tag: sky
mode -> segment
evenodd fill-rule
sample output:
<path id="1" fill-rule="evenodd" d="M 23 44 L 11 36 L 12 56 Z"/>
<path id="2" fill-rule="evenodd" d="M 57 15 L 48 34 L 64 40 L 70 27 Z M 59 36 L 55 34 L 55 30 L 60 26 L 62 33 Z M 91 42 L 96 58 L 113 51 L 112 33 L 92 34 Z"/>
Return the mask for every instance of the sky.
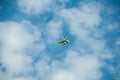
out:
<path id="1" fill-rule="evenodd" d="M 0 80 L 120 80 L 120 49 L 120 1 L 118 0 L 61 0 L 0 0 Z M 58 44 L 58 40 L 62 39 L 67 32 L 68 34 L 65 38 L 70 40 L 70 44 Z"/>

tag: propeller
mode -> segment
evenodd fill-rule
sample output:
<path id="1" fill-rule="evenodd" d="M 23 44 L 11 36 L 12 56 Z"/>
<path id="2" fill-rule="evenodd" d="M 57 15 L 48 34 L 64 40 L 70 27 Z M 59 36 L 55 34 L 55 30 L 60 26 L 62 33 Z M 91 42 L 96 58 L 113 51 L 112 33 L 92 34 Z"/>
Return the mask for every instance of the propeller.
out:
<path id="1" fill-rule="evenodd" d="M 64 40 L 68 34 L 67 32 L 64 36 Z"/>

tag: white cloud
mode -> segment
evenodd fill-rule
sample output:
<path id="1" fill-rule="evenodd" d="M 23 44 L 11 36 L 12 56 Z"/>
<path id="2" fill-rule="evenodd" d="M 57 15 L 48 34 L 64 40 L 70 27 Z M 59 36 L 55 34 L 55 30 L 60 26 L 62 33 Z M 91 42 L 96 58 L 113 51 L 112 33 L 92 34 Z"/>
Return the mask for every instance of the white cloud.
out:
<path id="1" fill-rule="evenodd" d="M 93 56 L 80 56 L 79 53 L 78 53 L 74 51 L 70 51 L 70 53 L 69 51 L 66 57 L 65 56 L 65 61 L 62 65 L 66 67 L 67 68 L 59 69 L 54 71 L 54 74 L 51 80 L 57 80 L 55 79 L 60 80 L 62 80 L 60 79 L 65 80 L 99 80 L 101 76 L 101 74 L 99 70 L 101 65 L 98 59 Z"/>
<path id="2" fill-rule="evenodd" d="M 100 12 L 100 7 L 95 6 L 97 7 L 95 8 L 93 4 L 85 4 L 82 6 L 79 7 L 81 8 L 77 8 L 63 9 L 61 10 L 60 15 L 64 20 L 65 21 L 68 23 L 70 29 L 70 33 L 75 36 L 80 40 L 84 41 L 86 43 L 91 45 L 92 46 L 90 43 L 91 43 L 93 44 L 95 40 L 97 43 L 97 40 L 91 37 L 101 37 L 101 33 L 97 33 L 99 32 L 95 30 L 97 30 L 97 26 L 100 24 L 101 20 L 101 18 L 99 14 Z M 95 35 L 96 34 L 98 35 Z"/>
<path id="3" fill-rule="evenodd" d="M 99 17 L 100 7 L 96 7 L 98 6 L 94 7 L 94 5 L 89 3 L 90 4 L 85 4 L 82 6 L 79 7 L 81 8 L 75 8 L 65 9 L 61 10 L 61 14 L 60 14 L 69 24 L 73 26 L 77 26 L 81 24 L 81 26 L 84 26 L 89 28 L 90 30 L 91 27 L 95 27 L 97 24 L 98 26 L 101 20 L 100 15 Z"/>
<path id="4" fill-rule="evenodd" d="M 0 79 L 3 80 L 9 80 L 9 77 L 7 73 L 4 73 L 0 72 Z"/>
<path id="5" fill-rule="evenodd" d="M 63 21 L 67 22 L 70 27 L 69 28 L 70 29 L 70 34 L 74 35 L 76 37 L 78 38 L 75 40 L 75 44 L 72 44 L 72 46 L 76 46 L 73 48 L 72 49 L 70 48 L 71 50 L 68 50 L 67 54 L 66 54 L 65 58 L 62 61 L 59 61 L 59 60 L 57 61 L 56 60 L 53 60 L 52 62 L 49 63 L 48 61 L 45 60 L 38 61 L 38 63 L 36 64 L 36 69 L 38 71 L 38 74 L 40 79 L 43 79 L 43 80 L 100 80 L 102 76 L 102 72 L 100 71 L 100 68 L 103 66 L 104 63 L 102 62 L 104 59 L 111 59 L 112 58 L 112 55 L 108 48 L 106 47 L 106 43 L 102 36 L 104 34 L 100 33 L 100 31 L 98 30 L 98 27 L 99 26 L 102 20 L 101 16 L 100 16 L 100 10 L 101 10 L 100 6 L 97 7 L 95 7 L 95 4 L 84 4 L 84 5 L 77 8 L 70 8 L 70 9 L 61 9 L 59 14 L 60 14 L 60 17 L 62 17 L 63 18 Z M 47 26 L 50 27 L 51 29 L 48 28 L 48 31 L 51 32 L 51 33 L 55 31 L 57 31 L 57 27 L 56 28 L 55 27 L 53 28 L 53 24 L 52 24 L 52 27 L 51 26 Z M 58 33 L 55 32 L 56 34 L 52 37 L 57 38 L 55 36 Z M 46 77 L 46 74 L 47 74 L 47 77 Z M 50 22 L 50 24 L 49 25 L 52 23 Z M 50 30 L 52 29 L 53 31 Z M 57 24 L 54 24 L 57 25 Z M 55 28 L 55 30 L 54 29 Z"/>
<path id="6" fill-rule="evenodd" d="M 1 62 L 4 62 L 5 65 L 9 73 L 9 74 L 14 75 L 23 74 L 26 73 L 24 74 L 29 73 L 33 71 L 31 64 L 32 62 L 32 58 L 26 55 L 23 55 L 21 52 L 20 54 L 16 53 L 3 53 L 2 58 L 3 61 Z"/>
<path id="7" fill-rule="evenodd" d="M 82 4 L 82 7 L 81 5 L 77 8 L 63 9 L 60 11 L 60 15 L 63 19 L 69 26 L 68 28 L 70 29 L 70 34 L 74 35 L 77 39 L 75 41 L 75 45 L 76 47 L 74 48 L 80 51 L 83 50 L 80 48 L 83 48 L 84 51 L 88 51 L 86 52 L 84 53 L 90 53 L 88 54 L 92 53 L 97 55 L 102 58 L 102 57 L 105 58 L 112 58 L 111 55 L 110 51 L 109 50 L 106 46 L 106 42 L 103 38 L 102 35 L 103 37 L 103 32 L 101 32 L 101 31 L 98 27 L 100 24 L 102 20 L 102 17 L 100 16 L 101 8 L 99 4 L 95 3 L 89 3 L 85 4 Z M 87 50 L 85 49 L 88 48 Z"/>
<path id="8" fill-rule="evenodd" d="M 54 60 L 50 63 L 48 61 L 44 60 L 44 59 L 38 62 L 37 65 L 37 71 L 39 72 L 38 75 L 40 79 L 47 80 L 98 80 L 100 79 L 102 75 L 100 71 L 100 67 L 102 66 L 100 62 L 99 63 L 99 59 L 94 56 L 90 55 L 92 56 L 87 55 L 81 56 L 80 57 L 79 52 L 71 51 L 69 51 L 66 56 L 63 60 L 64 61 Z"/>
<path id="9" fill-rule="evenodd" d="M 4 45 L 9 45 L 5 47 L 10 47 L 7 49 L 12 48 L 14 49 L 15 48 L 21 49 L 23 46 L 23 48 L 27 46 L 26 45 L 30 42 L 28 41 L 31 41 L 31 36 L 30 36 L 27 34 L 26 33 L 24 37 L 22 36 L 24 34 L 24 30 L 21 36 L 21 33 L 19 32 L 22 32 L 20 28 L 15 26 L 19 26 L 19 24 L 14 23 L 10 23 L 6 24 L 2 23 L 1 24 L 2 27 L 0 28 L 4 28 L 0 30 L 3 32 L 1 32 L 2 34 L 2 38 L 0 38 L 4 40 L 3 41 Z M 21 41 L 25 39 L 23 38 L 29 39 L 30 40 L 23 41 Z M 9 25 L 10 25 L 10 27 L 5 27 Z M 20 43 L 23 42 L 22 44 Z M 24 39 L 21 39 L 22 38 Z"/>
<path id="10" fill-rule="evenodd" d="M 0 22 L 0 40 L 1 46 L 0 61 L 4 64 L 7 69 L 7 73 L 5 74 L 9 75 L 5 77 L 9 78 L 5 80 L 8 80 L 14 76 L 17 75 L 21 74 L 25 75 L 29 75 L 28 74 L 33 72 L 34 69 L 32 64 L 33 60 L 32 56 L 34 56 L 28 53 L 32 50 L 33 52 L 38 51 L 44 50 L 45 45 L 42 43 L 41 34 L 41 33 L 37 27 L 33 25 L 26 21 L 20 22 L 14 22 L 10 21 L 8 22 Z M 36 46 L 35 42 L 38 42 L 39 46 Z M 2 78 L 6 78 L 4 77 L 6 76 L 2 77 Z M 41 40 L 41 42 L 38 41 Z M 34 55 L 36 54 L 35 52 Z M 28 79 L 23 79 L 26 80 Z M 1 75 L 3 75 L 2 73 Z M 12 78 L 11 80 L 13 80 Z M 16 78 L 15 80 L 17 80 Z"/>
<path id="11" fill-rule="evenodd" d="M 2 53 L 0 54 L 1 58 L 0 60 L 4 63 L 7 68 L 7 74 L 0 73 L 0 77 L 3 76 L 2 79 L 7 78 L 5 77 L 9 78 L 4 80 L 9 80 L 9 79 L 14 80 L 34 80 L 38 79 L 43 80 L 98 80 L 102 77 L 102 73 L 100 70 L 101 66 L 103 66 L 102 60 L 107 59 L 111 59 L 112 57 L 111 53 L 107 47 L 106 46 L 106 41 L 103 39 L 102 34 L 98 29 L 98 27 L 101 23 L 102 19 L 100 15 L 101 7 L 99 6 L 95 3 L 86 3 L 88 4 L 83 4 L 76 8 L 71 8 L 67 9 L 63 8 L 57 10 L 55 14 L 60 17 L 69 25 L 70 33 L 71 35 L 76 37 L 75 41 L 72 45 L 66 52 L 65 57 L 61 60 L 63 61 L 55 60 L 51 60 L 50 57 L 42 57 L 35 63 L 34 64 L 36 65 L 32 65 L 33 59 L 33 57 L 37 55 L 36 53 L 40 53 L 41 51 L 45 49 L 46 46 L 43 43 L 47 41 L 41 39 L 41 32 L 33 25 L 28 22 L 0 22 L 0 42 L 2 46 L 1 51 L 2 49 Z M 18 2 L 20 10 L 28 14 L 38 14 L 47 10 L 49 10 L 50 6 L 52 2 L 51 0 L 48 1 L 44 0 L 39 0 L 36 2 L 33 0 L 26 1 L 24 0 L 19 0 Z M 47 32 L 47 36 L 48 43 L 52 43 L 57 42 L 53 40 L 59 39 L 58 38 L 62 31 L 61 29 L 62 27 L 62 21 L 55 19 L 55 21 L 51 20 L 46 26 L 44 30 Z M 36 77 L 35 78 L 31 77 L 10 77 L 22 73 L 25 75 L 29 75 L 28 74 L 33 72 L 35 69 L 36 73 Z M 32 51 L 33 51 L 32 55 L 28 53 Z M 64 3 L 65 2 L 62 0 L 60 1 Z M 66 2 L 69 0 L 64 1 Z"/>
<path id="12" fill-rule="evenodd" d="M 25 0 L 19 0 L 18 3 L 19 9 L 23 12 L 29 14 L 38 14 L 44 12 L 42 11 L 46 11 L 50 9 L 50 6 L 53 2 L 50 0 L 36 0 L 38 1 L 32 0 L 27 1 Z"/>
<path id="13" fill-rule="evenodd" d="M 109 23 L 106 28 L 108 29 L 106 30 L 110 30 L 108 31 L 113 32 L 117 30 L 118 28 L 119 30 L 119 22 L 115 21 L 114 21 L 110 23 Z"/>
<path id="14" fill-rule="evenodd" d="M 86 69 L 84 70 L 83 68 L 83 71 L 87 72 L 87 71 L 85 71 L 85 70 L 88 70 L 88 73 L 90 74 L 91 77 L 89 79 L 87 79 L 89 75 L 87 76 L 87 73 L 85 73 L 85 76 L 84 73 L 81 72 L 79 69 L 82 69 L 81 66 L 77 68 L 78 65 L 77 64 L 79 64 L 79 63 L 77 63 L 77 61 L 73 61 L 76 62 L 75 64 L 71 64 L 71 65 L 69 65 L 69 68 L 71 65 L 75 65 L 74 69 L 76 69 L 76 71 L 75 71 L 76 73 L 73 72 L 75 70 L 72 70 L 72 69 L 68 70 L 67 69 L 58 70 L 58 72 L 55 73 L 56 77 L 54 75 L 53 80 L 55 80 L 55 79 L 59 79 L 60 77 L 63 77 L 63 79 L 62 80 L 66 79 L 65 80 L 69 80 L 69 77 L 67 78 L 65 76 L 68 76 L 68 75 L 72 77 L 70 78 L 71 80 L 99 80 L 101 75 L 99 72 L 100 72 L 98 68 L 100 68 L 100 66 L 97 66 L 95 67 L 95 65 L 102 65 L 103 63 L 99 63 L 99 60 L 104 61 L 105 59 L 112 59 L 113 58 L 113 55 L 112 52 L 109 50 L 109 48 L 106 46 L 106 40 L 104 40 L 103 36 L 104 35 L 102 29 L 99 28 L 99 27 L 101 24 L 100 24 L 102 22 L 103 17 L 101 17 L 100 13 L 101 13 L 101 9 L 103 9 L 101 8 L 102 5 L 101 6 L 96 4 L 96 3 L 87 3 L 87 4 L 82 4 L 82 6 L 81 5 L 78 8 L 75 8 L 74 7 L 69 9 L 61 9 L 61 10 L 59 14 L 60 14 L 60 16 L 62 17 L 64 21 L 67 22 L 68 25 L 70 26 L 68 27 L 70 29 L 70 34 L 76 37 L 75 44 L 72 44 L 73 46 L 75 46 L 74 48 L 72 48 L 72 50 L 77 50 L 79 52 L 78 54 L 83 55 L 83 56 L 81 56 L 80 58 L 77 58 L 81 60 L 80 58 L 86 58 L 85 60 L 83 59 L 83 61 L 84 63 L 82 65 L 84 65 L 84 68 L 86 68 L 89 67 L 88 69 Z M 96 71 L 94 72 L 94 70 L 93 70 L 93 74 L 89 73 L 89 69 L 92 70 L 92 68 L 96 69 Z M 77 76 L 74 76 L 80 74 L 83 76 L 77 78 Z M 96 60 L 93 60 L 93 61 L 95 61 L 95 62 L 92 62 L 92 60 L 90 60 L 95 58 Z M 71 61 L 72 58 L 68 59 L 69 61 Z M 85 57 L 84 56 L 89 55 L 87 58 Z M 104 28 L 104 31 L 108 29 Z M 92 75 L 96 76 L 96 77 L 92 77 Z M 79 62 L 82 62 L 82 61 L 79 61 Z M 92 63 L 95 63 L 95 64 L 92 64 Z M 93 58 L 91 56 L 93 56 Z M 76 59 L 76 57 L 74 59 Z M 94 65 L 93 67 L 92 65 Z M 90 71 L 90 72 L 92 72 L 92 71 Z M 97 63 L 98 60 L 98 63 Z M 91 69 L 90 69 L 91 66 Z M 71 70 L 72 70 L 72 73 Z M 77 73 L 78 70 L 78 73 Z"/>
<path id="15" fill-rule="evenodd" d="M 114 55 L 115 53 L 114 57 L 114 61 L 116 64 L 116 66 L 113 66 L 112 69 L 110 68 L 111 73 L 113 74 L 116 80 L 120 80 L 120 71 L 119 73 L 120 68 L 120 64 L 119 60 L 120 54 L 120 39 L 119 37 L 116 41 L 115 46 L 115 50 L 113 51 L 115 51 Z"/>
<path id="16" fill-rule="evenodd" d="M 12 80 L 37 80 L 35 78 L 29 77 L 20 77 L 11 79 Z"/>
<path id="17" fill-rule="evenodd" d="M 62 29 L 62 22 L 60 21 L 50 21 L 47 25 L 46 32 L 47 30 L 48 40 L 47 38 L 49 44 L 50 43 L 56 43 L 56 42 L 58 39 L 62 31 L 61 27 Z"/>
<path id="18" fill-rule="evenodd" d="M 35 68 L 37 75 L 38 78 L 41 79 L 46 80 L 50 80 L 48 78 L 49 74 L 53 74 L 49 71 L 51 71 L 51 66 L 50 68 L 49 62 L 50 60 L 48 56 L 43 56 L 41 60 L 40 60 L 35 64 Z M 46 78 L 46 76 L 47 76 L 47 77 Z"/>

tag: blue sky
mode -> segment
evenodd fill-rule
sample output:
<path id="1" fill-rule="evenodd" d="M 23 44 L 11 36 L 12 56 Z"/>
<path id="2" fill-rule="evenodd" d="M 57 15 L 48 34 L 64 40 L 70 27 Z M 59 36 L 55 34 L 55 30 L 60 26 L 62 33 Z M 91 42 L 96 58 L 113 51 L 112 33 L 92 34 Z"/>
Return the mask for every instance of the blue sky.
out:
<path id="1" fill-rule="evenodd" d="M 0 80 L 120 80 L 120 61 L 119 63 L 120 51 L 120 7 L 119 9 L 120 1 L 118 0 L 78 0 L 36 0 L 38 1 L 32 0 L 11 0 L 13 1 L 5 0 L 0 0 Z M 58 44 L 57 41 L 63 38 L 66 33 L 68 33 L 66 38 L 70 40 L 70 44 L 62 45 Z"/>

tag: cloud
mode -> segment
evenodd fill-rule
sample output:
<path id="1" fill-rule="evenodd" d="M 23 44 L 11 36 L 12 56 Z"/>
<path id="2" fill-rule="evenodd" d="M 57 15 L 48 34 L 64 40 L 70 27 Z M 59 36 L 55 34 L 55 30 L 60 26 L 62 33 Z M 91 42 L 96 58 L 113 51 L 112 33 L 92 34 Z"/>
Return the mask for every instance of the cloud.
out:
<path id="1" fill-rule="evenodd" d="M 106 45 L 106 41 L 104 40 L 103 35 L 104 35 L 102 29 L 101 29 L 98 27 L 102 21 L 103 18 L 100 15 L 102 7 L 97 3 L 93 2 L 95 3 L 90 3 L 82 4 L 82 7 L 81 5 L 77 8 L 63 9 L 60 11 L 60 15 L 63 19 L 69 26 L 68 28 L 70 29 L 70 34 L 76 37 L 75 43 L 76 44 L 74 45 L 78 47 L 74 47 L 79 50 L 80 52 L 82 48 L 84 51 L 89 51 L 84 53 L 92 53 L 100 56 L 101 54 L 103 58 L 103 54 L 105 59 L 105 55 L 106 55 L 106 59 L 109 54 L 109 59 L 111 56 L 111 54 L 109 50 Z M 95 6 L 96 4 L 96 8 Z M 105 54 L 103 53 L 107 53 Z M 87 47 L 87 50 L 86 49 Z"/>
<path id="2" fill-rule="evenodd" d="M 100 64 L 99 59 L 94 56 L 88 56 L 90 55 L 86 56 L 88 55 L 84 56 L 80 56 L 78 52 L 73 51 L 69 51 L 68 53 L 67 51 L 66 57 L 62 60 L 64 61 L 54 60 L 53 60 L 50 64 L 48 60 L 44 59 L 38 62 L 36 65 L 38 73 L 38 75 L 39 79 L 48 80 L 62 80 L 60 79 L 65 80 L 89 80 L 87 79 L 92 80 L 98 80 L 100 79 L 102 75 L 100 71 L 101 66 L 101 62 Z"/>
<path id="3" fill-rule="evenodd" d="M 87 79 L 94 80 L 99 80 L 101 76 L 101 73 L 99 72 L 100 64 L 99 60 L 96 58 L 92 56 L 80 56 L 79 53 L 78 53 L 74 51 L 70 51 L 65 58 L 64 66 L 67 68 L 63 69 L 59 69 L 58 71 L 55 71 L 55 73 L 53 77 L 53 80 L 57 80 L 55 79 L 62 80 L 60 79 L 65 80 L 82 80 L 80 79 L 85 80 L 89 80 Z M 94 67 L 94 71 L 93 69 Z"/>
<path id="4" fill-rule="evenodd" d="M 114 66 L 112 66 L 112 70 L 110 70 L 113 75 L 114 75 L 116 80 L 119 80 L 120 78 L 120 71 L 119 73 L 120 68 L 120 64 L 119 60 L 120 54 L 119 55 L 120 51 L 120 39 L 119 37 L 116 41 L 115 46 L 115 50 L 113 51 L 115 51 L 114 55 L 115 53 L 114 57 L 115 55 L 114 60 L 114 62 L 117 64 Z"/>
<path id="5" fill-rule="evenodd" d="M 50 57 L 46 55 L 45 56 L 41 56 L 43 57 L 35 63 L 35 68 L 37 75 L 37 76 L 38 79 L 49 80 L 47 79 L 51 80 L 48 78 L 49 74 L 53 74 L 51 72 L 52 67 L 51 69 L 49 62 L 50 61 Z"/>
<path id="6" fill-rule="evenodd" d="M 19 0 L 18 3 L 18 4 L 20 11 L 24 12 L 22 13 L 33 14 L 37 14 L 45 12 L 43 11 L 48 11 L 50 8 L 51 3 L 52 5 L 52 1 L 50 0 L 37 0 L 39 1 L 31 0 L 28 1 L 24 0 Z"/>
<path id="7" fill-rule="evenodd" d="M 61 16 L 69 23 L 71 24 L 69 25 L 76 26 L 77 26 L 81 24 L 81 26 L 84 26 L 88 28 L 91 28 L 100 24 L 101 19 L 99 14 L 100 10 L 100 7 L 98 6 L 94 7 L 94 4 L 89 3 L 87 4 L 82 5 L 84 6 L 79 6 L 79 8 L 73 8 L 75 7 L 68 9 L 62 9 L 60 13 Z"/>
<path id="8" fill-rule="evenodd" d="M 20 77 L 16 78 L 11 79 L 13 80 L 37 80 L 35 78 L 31 77 Z"/>
<path id="9" fill-rule="evenodd" d="M 93 6 L 97 4 L 87 3 L 89 4 L 83 4 L 83 5 L 78 7 L 78 8 L 63 9 L 60 11 L 60 15 L 63 19 L 69 26 L 68 28 L 70 29 L 70 33 L 80 40 L 85 42 L 85 43 L 90 45 L 94 43 L 94 41 L 99 43 L 99 41 L 94 38 L 101 38 L 101 33 L 98 33 L 98 31 L 96 31 L 98 26 L 101 22 L 100 11 L 101 10 L 100 6 L 96 6 L 96 7 Z"/>
<path id="10" fill-rule="evenodd" d="M 62 22 L 60 21 L 50 21 L 47 25 L 46 31 L 48 32 L 45 34 L 49 35 L 47 41 L 48 39 L 48 43 L 56 43 L 56 41 L 57 41 L 59 37 L 62 32 Z"/>
<path id="11" fill-rule="evenodd" d="M 39 42 L 39 40 L 40 38 L 42 42 L 41 35 L 41 33 L 37 27 L 33 25 L 26 21 L 20 22 L 8 21 L 10 22 L 0 22 L 0 40 L 1 46 L 0 44 L 1 49 L 0 58 L 0 62 L 2 62 L 5 66 L 7 70 L 6 73 L 6 77 L 8 78 L 12 78 L 10 77 L 21 75 L 21 74 L 24 75 L 28 76 L 28 74 L 31 74 L 34 70 L 33 66 L 32 65 L 34 59 L 32 58 L 36 55 L 35 54 L 37 55 L 37 53 L 34 53 L 34 55 L 31 55 L 30 51 L 34 52 L 38 51 L 39 52 L 43 50 L 44 50 L 45 45 L 43 43 Z M 37 45 L 35 43 L 37 42 L 38 43 Z M 39 46 L 36 46 L 38 45 L 39 43 Z M 3 75 L 5 74 L 0 74 Z M 2 78 L 4 78 L 3 76 Z"/>
<path id="12" fill-rule="evenodd" d="M 1 73 L 0 71 L 0 79 L 3 80 L 9 80 L 8 74 L 6 73 Z"/>
<path id="13" fill-rule="evenodd" d="M 80 6 L 69 8 L 65 8 L 65 6 L 61 5 L 62 6 L 55 4 L 57 5 L 52 6 L 53 9 L 55 10 L 53 18 L 47 23 L 43 25 L 45 27 L 41 29 L 41 25 L 39 30 L 37 27 L 39 26 L 36 26 L 27 21 L 18 22 L 12 21 L 4 22 L 0 22 L 0 61 L 4 64 L 6 68 L 6 72 L 0 72 L 0 75 L 1 79 L 6 80 L 38 80 L 36 79 L 45 80 L 100 80 L 104 74 L 100 69 L 108 64 L 103 60 L 108 60 L 113 58 L 113 54 L 110 53 L 112 53 L 107 46 L 106 42 L 107 42 L 104 38 L 104 32 L 107 28 L 102 28 L 105 26 L 100 27 L 102 22 L 104 18 L 101 15 L 102 8 L 100 4 L 96 2 L 91 2 L 89 3 L 82 3 L 78 5 Z M 50 10 L 51 6 L 52 5 L 57 2 L 55 2 L 54 3 L 50 0 L 49 1 L 43 0 L 39 0 L 36 2 L 33 0 L 27 1 L 23 0 L 19 0 L 18 2 L 19 10 L 27 14 L 35 14 L 35 15 L 43 13 Z M 60 60 L 58 59 L 56 60 L 49 56 L 47 56 L 53 52 L 52 56 L 55 57 L 53 54 L 59 54 L 52 51 L 48 52 L 49 44 L 45 44 L 47 43 L 54 44 L 64 30 L 62 29 L 67 29 L 70 35 L 74 40 L 74 41 L 71 40 L 70 46 L 68 45 L 64 45 L 68 47 L 63 50 L 57 52 L 62 53 L 64 52 L 64 58 L 63 56 Z M 65 5 L 67 5 L 65 3 L 70 1 L 68 0 L 61 0 L 59 1 Z M 117 44 L 115 45 L 119 45 L 119 41 L 115 43 Z M 54 47 L 54 50 L 58 50 L 58 48 Z M 109 28 L 111 30 L 114 28 L 110 27 Z M 41 55 L 39 54 L 44 53 Z M 41 32 L 44 31 L 43 33 Z M 45 37 L 44 35 L 45 32 Z"/>
<path id="14" fill-rule="evenodd" d="M 49 60 L 49 61 L 45 59 L 39 60 L 36 64 L 36 69 L 38 72 L 37 74 L 40 79 L 45 80 L 89 80 L 100 80 L 104 74 L 103 72 L 102 74 L 101 68 L 106 65 L 104 65 L 104 60 L 109 59 L 107 60 L 112 59 L 112 55 L 110 50 L 109 49 L 106 45 L 106 41 L 103 36 L 105 35 L 100 31 L 103 30 L 99 28 L 100 24 L 101 23 L 103 18 L 100 15 L 101 11 L 101 7 L 95 3 L 90 3 L 86 4 L 81 4 L 83 5 L 76 8 L 70 8 L 68 9 L 64 8 L 60 9 L 59 13 L 59 17 L 63 20 L 63 22 L 67 23 L 70 26 L 65 26 L 70 30 L 70 34 L 76 37 L 74 42 L 72 43 L 72 47 L 65 51 L 66 52 L 65 56 L 61 61 L 57 60 Z M 56 31 L 57 31 L 57 27 L 55 27 L 53 28 L 53 22 L 50 22 L 48 27 L 48 30 L 49 32 L 53 32 L 50 30 Z M 56 38 L 55 36 L 52 37 Z M 52 25 L 52 27 L 50 26 L 50 25 Z M 58 33 L 54 32 L 56 33 L 55 35 Z M 55 24 L 56 25 L 59 23 Z M 47 74 L 47 78 L 46 76 Z M 98 7 L 95 7 L 96 6 Z M 50 29 L 49 28 L 50 27 Z"/>

